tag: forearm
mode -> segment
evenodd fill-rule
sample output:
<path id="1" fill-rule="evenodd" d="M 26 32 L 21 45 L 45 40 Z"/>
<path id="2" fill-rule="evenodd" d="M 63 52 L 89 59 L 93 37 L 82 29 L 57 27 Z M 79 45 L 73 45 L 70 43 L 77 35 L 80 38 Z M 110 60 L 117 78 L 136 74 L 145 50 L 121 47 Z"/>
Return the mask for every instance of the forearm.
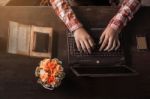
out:
<path id="1" fill-rule="evenodd" d="M 109 26 L 116 30 L 120 30 L 121 29 L 125 26 L 126 26 L 127 22 L 131 20 L 133 17 L 133 16 L 137 11 L 140 7 L 141 3 L 140 0 L 124 0 L 122 3 L 118 12 L 112 19 L 109 24 Z"/>
<path id="2" fill-rule="evenodd" d="M 55 12 L 59 17 L 65 24 L 71 32 L 74 31 L 79 28 L 83 26 L 82 25 L 79 21 L 75 15 L 68 2 L 66 1 L 68 0 L 50 0 L 50 2 L 52 6 L 55 11 Z"/>

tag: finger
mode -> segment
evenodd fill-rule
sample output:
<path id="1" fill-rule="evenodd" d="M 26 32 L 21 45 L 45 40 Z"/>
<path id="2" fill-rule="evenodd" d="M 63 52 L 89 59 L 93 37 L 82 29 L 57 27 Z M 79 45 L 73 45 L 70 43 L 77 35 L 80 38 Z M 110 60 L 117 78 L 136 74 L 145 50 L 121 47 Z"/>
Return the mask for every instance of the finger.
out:
<path id="1" fill-rule="evenodd" d="M 77 40 L 75 40 L 78 51 L 82 52 L 81 51 L 81 46 L 79 41 Z"/>
<path id="2" fill-rule="evenodd" d="M 103 50 L 106 51 L 108 50 L 112 47 L 113 43 L 113 38 L 111 37 L 108 42 L 108 44 L 106 48 Z"/>
<path id="3" fill-rule="evenodd" d="M 115 49 L 116 51 L 120 46 L 120 42 L 121 41 L 117 40 L 117 45 Z"/>
<path id="4" fill-rule="evenodd" d="M 89 39 L 88 41 L 90 45 L 91 48 L 94 48 L 95 43 L 94 42 L 92 39 Z"/>
<path id="5" fill-rule="evenodd" d="M 112 47 L 108 50 L 109 52 L 113 50 L 116 46 L 116 40 L 114 40 L 113 43 Z"/>
<path id="6" fill-rule="evenodd" d="M 83 41 L 80 41 L 81 46 L 83 51 L 86 53 L 87 51 L 86 52 L 86 47 Z"/>
<path id="7" fill-rule="evenodd" d="M 102 33 L 102 36 L 101 34 L 99 44 L 101 44 L 105 37 L 104 33 Z"/>
<path id="8" fill-rule="evenodd" d="M 91 53 L 91 48 L 89 43 L 88 40 L 85 40 L 84 43 L 86 47 L 86 51 L 87 50 L 90 55 Z"/>
<path id="9" fill-rule="evenodd" d="M 102 43 L 101 47 L 100 47 L 99 51 L 102 51 L 107 44 L 108 43 L 108 39 L 106 37 Z"/>

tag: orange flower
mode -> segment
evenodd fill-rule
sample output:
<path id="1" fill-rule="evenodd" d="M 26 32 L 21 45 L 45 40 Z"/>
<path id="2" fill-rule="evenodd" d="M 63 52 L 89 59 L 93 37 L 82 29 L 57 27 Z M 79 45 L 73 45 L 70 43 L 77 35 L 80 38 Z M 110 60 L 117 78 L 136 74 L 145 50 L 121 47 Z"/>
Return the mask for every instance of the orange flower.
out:
<path id="1" fill-rule="evenodd" d="M 57 60 L 56 59 L 52 59 L 51 62 L 56 65 L 58 64 Z"/>
<path id="2" fill-rule="evenodd" d="M 54 82 L 55 81 L 55 77 L 54 76 L 50 76 L 48 79 L 47 83 L 50 84 Z"/>
<path id="3" fill-rule="evenodd" d="M 46 73 L 40 74 L 40 78 L 42 82 L 46 82 L 48 78 L 48 73 L 44 72 Z"/>
<path id="4" fill-rule="evenodd" d="M 53 63 L 51 61 L 49 64 L 48 62 L 48 67 L 51 69 L 53 69 L 57 66 Z"/>
<path id="5" fill-rule="evenodd" d="M 40 62 L 40 68 L 45 69 L 43 70 L 48 71 L 49 67 L 48 68 L 47 63 L 51 60 L 49 59 L 44 59 L 44 60 Z"/>
<path id="6" fill-rule="evenodd" d="M 61 65 L 57 65 L 56 69 L 58 70 L 56 71 L 63 71 L 63 67 L 62 69 Z"/>
<path id="7" fill-rule="evenodd" d="M 52 75 L 56 76 L 60 71 L 61 73 L 60 69 L 60 65 L 56 65 L 56 69 L 55 67 L 52 73 Z"/>
<path id="8" fill-rule="evenodd" d="M 52 86 L 58 85 L 61 79 L 61 78 L 60 79 L 58 78 L 57 80 L 56 76 L 57 78 L 60 74 L 60 77 L 61 77 L 63 71 L 63 68 L 60 64 L 62 63 L 57 59 L 44 59 L 44 60 L 40 62 L 39 71 L 38 75 L 42 82 L 43 82 Z"/>

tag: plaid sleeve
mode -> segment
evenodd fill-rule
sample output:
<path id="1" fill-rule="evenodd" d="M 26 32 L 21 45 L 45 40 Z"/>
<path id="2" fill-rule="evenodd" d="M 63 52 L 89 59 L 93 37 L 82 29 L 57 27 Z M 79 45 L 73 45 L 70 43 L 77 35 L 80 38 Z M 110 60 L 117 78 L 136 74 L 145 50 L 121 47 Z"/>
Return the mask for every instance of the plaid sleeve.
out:
<path id="1" fill-rule="evenodd" d="M 139 8 L 141 4 L 140 0 L 124 0 L 122 3 L 118 12 L 111 20 L 109 23 L 109 26 L 116 30 L 120 30 L 122 28 L 126 25 L 128 21 L 132 19 L 134 14 Z"/>
<path id="2" fill-rule="evenodd" d="M 50 0 L 50 2 L 52 6 L 55 11 L 55 12 L 59 17 L 65 24 L 71 32 L 81 27 L 82 25 L 78 20 L 70 6 L 68 2 L 66 1 L 68 0 Z"/>

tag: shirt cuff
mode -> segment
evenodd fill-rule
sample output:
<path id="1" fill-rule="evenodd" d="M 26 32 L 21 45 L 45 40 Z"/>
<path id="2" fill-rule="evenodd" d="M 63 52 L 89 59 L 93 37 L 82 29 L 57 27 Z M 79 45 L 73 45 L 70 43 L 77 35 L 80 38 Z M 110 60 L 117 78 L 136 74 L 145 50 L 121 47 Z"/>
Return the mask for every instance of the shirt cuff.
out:
<path id="1" fill-rule="evenodd" d="M 82 27 L 82 24 L 76 19 L 72 19 L 67 23 L 66 24 L 66 25 L 70 31 L 71 32 L 75 31 L 76 30 L 81 27 Z"/>
<path id="2" fill-rule="evenodd" d="M 108 25 L 110 27 L 117 31 L 121 30 L 125 25 L 126 27 L 127 19 L 127 18 L 122 19 L 118 19 L 114 17 L 113 20 L 112 18 Z"/>

